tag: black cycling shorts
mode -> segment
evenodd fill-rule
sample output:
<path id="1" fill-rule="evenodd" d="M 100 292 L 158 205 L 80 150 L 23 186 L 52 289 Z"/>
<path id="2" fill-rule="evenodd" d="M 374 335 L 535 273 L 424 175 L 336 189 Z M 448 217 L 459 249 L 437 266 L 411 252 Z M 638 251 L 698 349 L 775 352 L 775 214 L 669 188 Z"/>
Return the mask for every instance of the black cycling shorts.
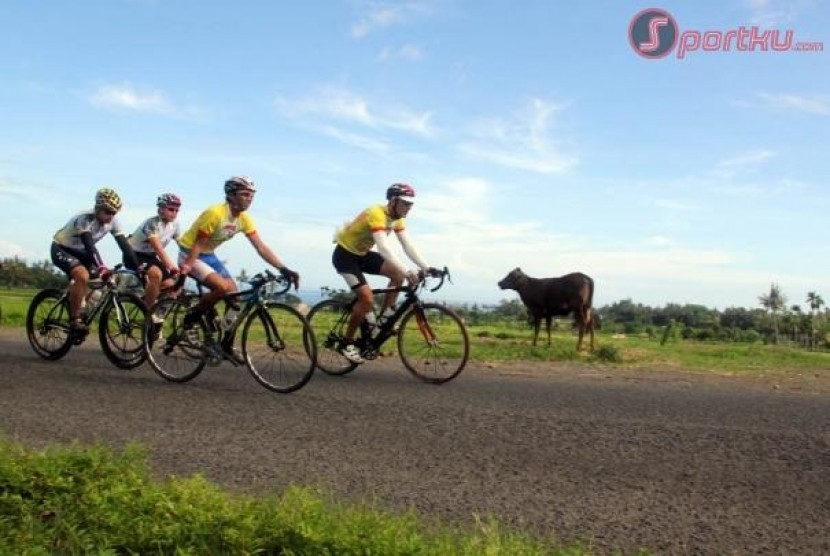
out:
<path id="1" fill-rule="evenodd" d="M 151 266 L 156 266 L 162 271 L 162 280 L 166 280 L 173 277 L 171 274 L 155 253 L 150 253 L 135 251 L 135 254 L 138 261 L 139 265 L 144 264 L 148 268 Z M 138 269 L 133 267 L 127 254 L 123 254 L 122 261 L 125 267 L 136 272 Z"/>
<path id="2" fill-rule="evenodd" d="M 52 262 L 69 277 L 72 269 L 78 266 L 84 266 L 92 276 L 97 272 L 97 265 L 93 258 L 88 255 L 85 249 L 76 249 L 60 245 L 54 241 L 51 245 L 50 253 Z"/>
<path id="3" fill-rule="evenodd" d="M 352 253 L 341 246 L 337 245 L 332 256 L 332 262 L 336 270 L 344 279 L 350 288 L 354 289 L 367 283 L 364 273 L 375 275 L 381 275 L 380 269 L 385 261 L 383 257 L 375 251 L 370 251 L 363 256 Z"/>

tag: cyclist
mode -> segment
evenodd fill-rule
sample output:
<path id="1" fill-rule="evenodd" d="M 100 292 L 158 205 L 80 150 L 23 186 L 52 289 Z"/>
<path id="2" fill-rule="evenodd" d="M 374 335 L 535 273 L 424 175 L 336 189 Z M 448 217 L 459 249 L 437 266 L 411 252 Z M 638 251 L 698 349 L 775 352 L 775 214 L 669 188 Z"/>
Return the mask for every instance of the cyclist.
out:
<path id="1" fill-rule="evenodd" d="M 179 268 L 182 273 L 188 274 L 209 288 L 210 292 L 201 298 L 198 304 L 186 313 L 184 320 L 185 329 L 191 327 L 202 318 L 203 314 L 217 303 L 224 295 L 237 291 L 237 285 L 224 265 L 214 253 L 216 248 L 240 232 L 245 234 L 261 258 L 274 267 L 298 289 L 300 274 L 289 269 L 277 255 L 264 242 L 257 231 L 254 221 L 248 211 L 256 191 L 255 183 L 248 176 L 234 176 L 224 182 L 225 202 L 213 205 L 203 211 L 192 225 L 180 238 Z M 227 335 L 222 341 L 222 348 L 233 357 L 233 336 Z M 238 304 L 234 302 L 228 308 L 239 310 Z"/>
<path id="2" fill-rule="evenodd" d="M 390 279 L 389 288 L 401 287 L 405 278 L 413 286 L 420 282 L 421 272 L 429 272 L 433 270 L 425 261 L 409 238 L 405 228 L 405 218 L 414 204 L 415 190 L 410 184 L 396 183 L 388 187 L 386 193 L 387 203 L 373 205 L 364 210 L 353 220 L 338 231 L 335 237 L 336 246 L 332 258 L 333 266 L 358 297 L 338 351 L 352 363 L 365 362 L 354 342 L 355 333 L 363 318 L 373 319 L 373 294 L 363 274 L 383 275 Z M 390 248 L 386 237 L 392 230 L 395 234 L 409 259 L 419 267 L 419 271 L 407 269 Z M 399 292 L 389 292 L 385 294 L 381 310 L 381 323 L 394 312 L 393 307 Z M 377 251 L 372 250 L 373 245 L 377 247 Z"/>
<path id="3" fill-rule="evenodd" d="M 167 287 L 173 284 L 173 278 L 178 272 L 177 266 L 167 254 L 165 248 L 171 240 L 177 240 L 180 235 L 179 224 L 176 219 L 182 203 L 178 196 L 172 193 L 163 193 L 157 197 L 157 215 L 147 219 L 129 236 L 129 242 L 135 253 L 139 263 L 146 269 L 146 283 L 144 295 L 144 300 L 147 307 L 152 307 L 158 297 L 161 287 Z M 123 261 L 126 267 L 132 270 L 139 270 L 131 265 L 126 254 Z M 158 317 L 153 315 L 154 323 Z"/>
<path id="4" fill-rule="evenodd" d="M 90 277 L 100 277 L 105 280 L 111 273 L 104 263 L 95 245 L 101 239 L 108 233 L 112 234 L 125 257 L 130 258 L 134 268 L 138 268 L 138 262 L 116 216 L 122 207 L 122 199 L 112 188 L 103 188 L 96 191 L 93 209 L 76 214 L 60 229 L 54 235 L 50 250 L 52 262 L 69 277 L 70 331 L 76 334 L 84 334 L 88 332 L 88 328 L 81 318 L 81 310 Z"/>

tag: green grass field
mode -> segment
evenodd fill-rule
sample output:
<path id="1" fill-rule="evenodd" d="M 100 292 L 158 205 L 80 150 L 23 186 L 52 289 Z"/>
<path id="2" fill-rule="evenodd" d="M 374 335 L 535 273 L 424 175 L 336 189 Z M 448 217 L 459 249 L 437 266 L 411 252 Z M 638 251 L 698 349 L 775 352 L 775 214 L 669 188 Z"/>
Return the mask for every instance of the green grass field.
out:
<path id="1" fill-rule="evenodd" d="M 656 338 L 599 333 L 596 338 L 596 350 L 592 353 L 587 350 L 576 352 L 576 335 L 569 331 L 558 331 L 553 334 L 552 346 L 548 346 L 543 332 L 537 347 L 531 345 L 532 331 L 527 327 L 513 325 L 469 326 L 472 361 L 571 361 L 630 368 L 675 369 L 734 374 L 775 373 L 830 368 L 830 353 L 782 345 L 766 345 L 760 342 L 747 343 L 706 342 L 686 340 L 671 340 L 664 345 Z M 24 327 L 29 302 L 36 292 L 29 289 L 0 289 L 0 327 Z M 391 340 L 384 346 L 384 352 L 397 353 L 396 345 Z"/>

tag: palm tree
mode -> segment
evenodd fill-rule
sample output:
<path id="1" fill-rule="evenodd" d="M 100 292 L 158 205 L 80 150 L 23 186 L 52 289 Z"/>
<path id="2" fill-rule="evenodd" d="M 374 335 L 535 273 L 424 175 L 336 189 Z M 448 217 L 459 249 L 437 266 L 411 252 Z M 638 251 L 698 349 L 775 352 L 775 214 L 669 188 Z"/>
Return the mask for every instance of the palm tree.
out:
<path id="1" fill-rule="evenodd" d="M 787 298 L 781 291 L 779 286 L 775 283 L 771 283 L 771 285 L 769 293 L 759 296 L 759 301 L 762 307 L 772 315 L 774 334 L 774 338 L 776 345 L 779 341 L 778 322 L 778 312 L 785 307 Z"/>
<path id="2" fill-rule="evenodd" d="M 816 311 L 820 310 L 821 306 L 825 304 L 825 303 L 821 296 L 814 291 L 810 291 L 807 295 L 806 301 L 809 305 L 811 312 L 811 347 L 814 347 L 815 337 L 815 324 L 814 320 Z"/>

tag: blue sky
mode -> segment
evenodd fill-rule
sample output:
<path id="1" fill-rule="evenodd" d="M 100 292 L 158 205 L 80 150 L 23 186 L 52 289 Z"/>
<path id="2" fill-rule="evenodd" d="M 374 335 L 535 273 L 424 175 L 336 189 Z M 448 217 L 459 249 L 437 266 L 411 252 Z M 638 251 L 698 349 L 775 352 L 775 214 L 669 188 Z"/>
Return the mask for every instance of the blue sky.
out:
<path id="1" fill-rule="evenodd" d="M 37 1 L 7 0 L 0 5 L 0 188 L 0 256 L 18 255 L 32 261 L 48 258 L 51 235 L 74 213 L 90 206 L 97 187 L 116 187 L 127 204 L 120 218 L 130 230 L 153 213 L 156 195 L 173 190 L 185 199 L 180 221 L 187 226 L 205 206 L 222 200 L 222 181 L 233 174 L 248 174 L 260 185 L 252 210 L 264 239 L 302 276 L 304 289 L 343 285 L 330 264 L 332 231 L 367 205 L 381 201 L 389 183 L 406 180 L 416 187 L 419 199 L 408 220 L 411 235 L 430 264 L 451 267 L 455 283 L 440 293 L 450 301 L 491 303 L 516 297 L 495 285 L 515 265 L 537 278 L 582 270 L 595 278 L 597 306 L 628 297 L 645 304 L 700 303 L 713 307 L 758 306 L 757 298 L 776 281 L 792 303 L 802 303 L 809 290 L 830 297 L 827 215 L 830 208 L 830 52 L 699 51 L 652 60 L 636 54 L 628 39 L 629 22 L 643 9 L 660 8 L 672 14 L 680 31 L 726 31 L 744 26 L 793 31 L 795 42 L 830 44 L 827 3 L 816 1 L 728 0 L 717 2 L 407 1 L 338 0 L 309 2 L 159 0 Z M 265 268 L 246 240 L 237 237 L 218 252 L 234 272 Z M 99 244 L 107 261 L 120 260 L 113 240 Z"/>

